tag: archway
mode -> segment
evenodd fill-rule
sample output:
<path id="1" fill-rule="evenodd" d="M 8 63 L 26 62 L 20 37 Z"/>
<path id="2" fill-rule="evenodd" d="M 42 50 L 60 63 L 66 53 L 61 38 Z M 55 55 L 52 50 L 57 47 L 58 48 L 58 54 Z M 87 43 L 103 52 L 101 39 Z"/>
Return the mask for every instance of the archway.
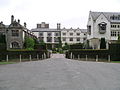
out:
<path id="1" fill-rule="evenodd" d="M 12 42 L 11 44 L 13 49 L 14 47 L 15 49 L 20 48 L 19 43 L 17 42 Z"/>

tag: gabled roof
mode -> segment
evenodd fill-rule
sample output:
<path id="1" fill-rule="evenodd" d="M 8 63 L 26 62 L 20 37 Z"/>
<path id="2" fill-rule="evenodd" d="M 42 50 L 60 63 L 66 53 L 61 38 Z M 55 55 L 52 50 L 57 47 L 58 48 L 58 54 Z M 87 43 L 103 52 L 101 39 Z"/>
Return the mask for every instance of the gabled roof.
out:
<path id="1" fill-rule="evenodd" d="M 19 27 L 17 28 L 22 28 L 24 27 L 20 24 L 15 20 L 16 21 L 12 21 L 14 22 L 10 24 L 9 27 L 9 28 L 12 27 L 17 27 L 15 28 Z"/>
<path id="2" fill-rule="evenodd" d="M 91 17 L 92 15 L 93 20 L 96 20 L 101 14 L 105 15 L 106 18 L 111 22 L 120 22 L 120 20 L 112 20 L 110 19 L 112 15 L 113 16 L 120 16 L 120 12 L 94 12 L 90 11 Z"/>
<path id="3" fill-rule="evenodd" d="M 79 29 L 81 28 L 74 29 L 72 28 L 68 29 L 64 28 L 60 30 L 65 31 L 63 30 L 72 31 L 77 31 L 78 30 L 82 32 L 83 33 L 87 33 L 87 29 Z"/>

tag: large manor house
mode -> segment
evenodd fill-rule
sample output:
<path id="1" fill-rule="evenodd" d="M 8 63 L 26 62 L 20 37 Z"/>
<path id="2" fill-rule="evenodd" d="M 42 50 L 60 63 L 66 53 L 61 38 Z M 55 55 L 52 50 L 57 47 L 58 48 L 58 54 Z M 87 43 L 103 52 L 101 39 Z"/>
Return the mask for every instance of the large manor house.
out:
<path id="1" fill-rule="evenodd" d="M 13 14 L 11 17 L 11 21 L 10 25 L 6 25 L 2 22 L 0 22 L 0 34 L 4 34 L 6 36 L 7 48 L 8 49 L 14 49 L 18 48 L 22 49 L 24 43 L 25 37 L 37 38 L 39 42 L 44 41 L 49 47 L 54 48 L 58 46 L 61 40 L 61 42 L 64 47 L 65 43 L 70 44 L 82 43 L 86 44 L 87 41 L 89 41 L 89 46 L 93 49 L 100 49 L 100 46 L 101 38 L 105 38 L 106 42 L 107 49 L 109 43 L 113 43 L 117 41 L 115 40 L 118 40 L 118 36 L 120 36 L 120 12 L 115 12 L 117 13 L 111 12 L 94 12 L 90 11 L 89 14 L 87 25 L 86 24 L 87 29 L 82 29 L 78 28 L 74 29 L 72 27 L 70 28 L 61 28 L 61 23 L 57 23 L 56 28 L 50 28 L 48 23 L 43 22 L 39 24 L 37 24 L 37 27 L 30 30 L 26 28 L 26 23 L 23 25 L 20 24 L 20 20 L 15 20 Z"/>

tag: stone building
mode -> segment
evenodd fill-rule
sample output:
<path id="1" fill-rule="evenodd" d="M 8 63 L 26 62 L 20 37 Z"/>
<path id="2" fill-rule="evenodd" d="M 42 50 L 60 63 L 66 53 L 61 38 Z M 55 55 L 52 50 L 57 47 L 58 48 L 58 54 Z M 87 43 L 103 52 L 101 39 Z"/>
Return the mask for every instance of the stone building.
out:
<path id="1" fill-rule="evenodd" d="M 100 47 L 100 40 L 101 38 L 105 38 L 106 42 L 107 49 L 108 47 L 108 43 L 112 43 L 117 42 L 115 41 L 119 38 L 117 37 L 120 36 L 120 14 L 118 11 L 117 13 L 113 12 L 94 12 L 90 11 L 89 14 L 89 16 L 87 25 L 88 35 L 87 33 L 87 38 L 89 41 L 89 45 L 94 49 L 99 49 Z"/>
<path id="2" fill-rule="evenodd" d="M 71 29 L 73 28 L 67 29 L 65 28 L 61 29 L 61 24 L 59 23 L 57 23 L 57 27 L 53 29 L 51 28 L 49 28 L 49 24 L 47 24 L 44 22 L 40 23 L 42 24 L 37 24 L 37 28 L 32 29 L 31 31 L 36 35 L 40 42 L 41 40 L 45 42 L 49 47 L 54 48 L 58 47 L 60 41 L 60 39 L 63 46 L 65 43 L 70 44 L 80 43 L 84 43 L 84 42 L 86 39 L 87 29 L 82 29 L 76 28 L 78 29 Z"/>
<path id="3" fill-rule="evenodd" d="M 16 22 L 16 20 L 14 20 L 14 16 L 12 14 L 11 19 L 11 23 L 12 24 L 8 25 L 3 24 L 3 22 L 0 23 L 0 33 L 5 35 L 6 37 L 7 50 L 10 49 L 22 49 L 23 47 L 24 42 L 25 38 L 25 37 L 29 37 L 36 38 L 36 37 L 31 31 L 26 28 L 26 24 L 25 22 L 23 27 L 20 23 L 20 22 L 19 18 Z"/>

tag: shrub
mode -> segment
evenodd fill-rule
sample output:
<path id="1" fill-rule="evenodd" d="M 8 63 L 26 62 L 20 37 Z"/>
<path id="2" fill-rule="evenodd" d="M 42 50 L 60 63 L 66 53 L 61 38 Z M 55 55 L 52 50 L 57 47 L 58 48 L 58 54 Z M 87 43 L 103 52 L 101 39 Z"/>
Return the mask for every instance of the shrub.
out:
<path id="1" fill-rule="evenodd" d="M 100 49 L 106 49 L 106 45 L 105 38 L 101 38 L 100 47 Z"/>
<path id="2" fill-rule="evenodd" d="M 33 49 L 34 49 L 35 41 L 31 38 L 25 38 L 25 48 L 29 50 L 30 48 Z"/>
<path id="3" fill-rule="evenodd" d="M 83 44 L 79 43 L 77 44 L 70 45 L 70 49 L 83 49 Z"/>

